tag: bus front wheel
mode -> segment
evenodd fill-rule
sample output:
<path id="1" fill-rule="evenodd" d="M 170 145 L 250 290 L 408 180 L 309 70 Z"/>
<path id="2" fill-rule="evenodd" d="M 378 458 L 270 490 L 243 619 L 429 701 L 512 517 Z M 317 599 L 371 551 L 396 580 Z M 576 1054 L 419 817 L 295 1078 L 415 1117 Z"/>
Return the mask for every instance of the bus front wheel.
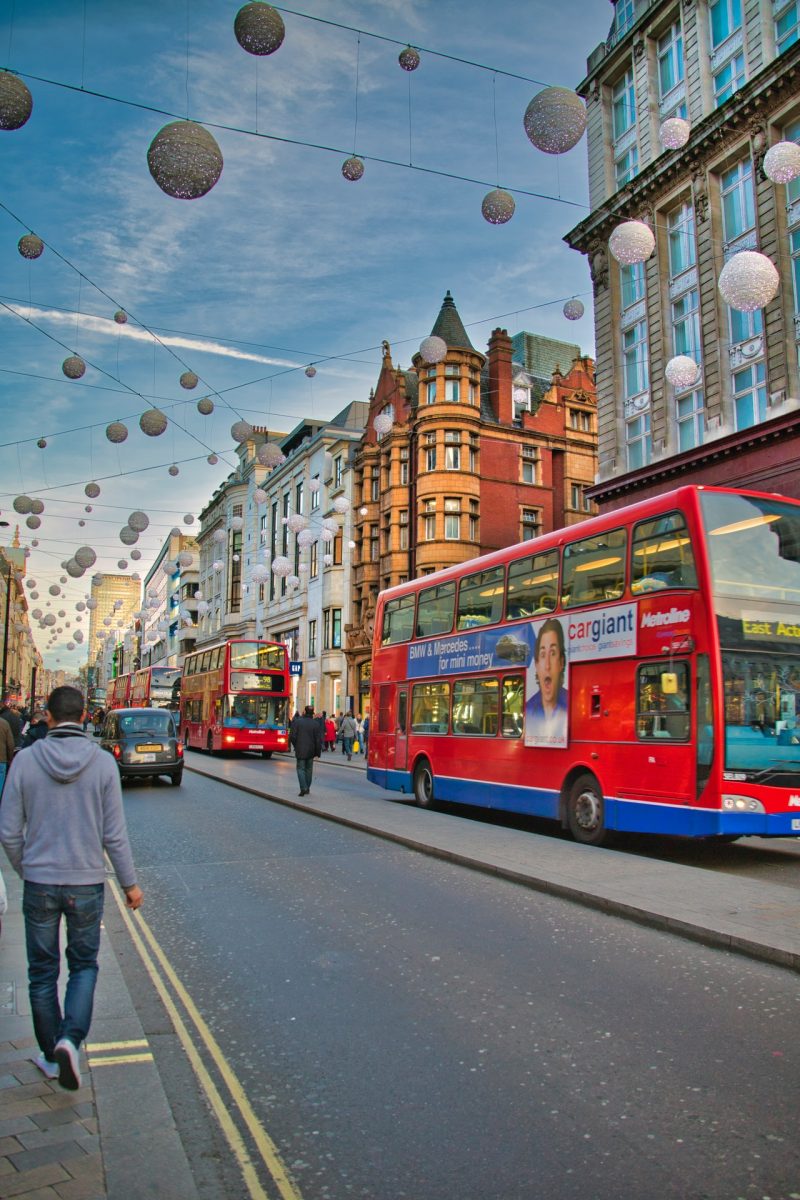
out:
<path id="1" fill-rule="evenodd" d="M 414 772 L 413 785 L 416 802 L 419 807 L 429 809 L 434 807 L 434 783 L 432 769 L 427 759 L 422 759 L 417 765 Z"/>
<path id="2" fill-rule="evenodd" d="M 603 796 L 596 779 L 591 774 L 585 774 L 578 777 L 570 788 L 567 813 L 569 831 L 574 840 L 583 844 L 597 846 L 601 845 L 607 840 L 608 832 L 605 826 Z"/>

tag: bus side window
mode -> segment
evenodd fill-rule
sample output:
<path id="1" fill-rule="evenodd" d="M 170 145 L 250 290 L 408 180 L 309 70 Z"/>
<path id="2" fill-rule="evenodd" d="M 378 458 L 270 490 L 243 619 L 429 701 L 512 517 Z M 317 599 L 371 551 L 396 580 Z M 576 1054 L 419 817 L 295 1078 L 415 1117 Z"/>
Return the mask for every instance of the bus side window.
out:
<path id="1" fill-rule="evenodd" d="M 639 523 L 633 530 L 631 564 L 631 593 L 638 594 L 661 589 L 698 586 L 692 544 L 683 515 L 677 511 L 655 519 Z"/>
<path id="2" fill-rule="evenodd" d="M 422 590 L 418 596 L 416 637 L 421 638 L 445 634 L 452 630 L 455 605 L 455 581 Z"/>
<path id="3" fill-rule="evenodd" d="M 623 594 L 625 582 L 627 531 L 623 529 L 616 529 L 566 545 L 564 551 L 562 604 L 566 607 L 619 598 Z"/>
<path id="4" fill-rule="evenodd" d="M 524 694 L 524 677 L 520 675 L 504 677 L 502 692 L 502 736 L 509 738 L 520 738 L 523 732 Z"/>
<path id="5" fill-rule="evenodd" d="M 554 550 L 517 560 L 509 564 L 507 592 L 507 619 L 511 620 L 550 612 L 555 609 L 559 575 L 559 550 Z"/>

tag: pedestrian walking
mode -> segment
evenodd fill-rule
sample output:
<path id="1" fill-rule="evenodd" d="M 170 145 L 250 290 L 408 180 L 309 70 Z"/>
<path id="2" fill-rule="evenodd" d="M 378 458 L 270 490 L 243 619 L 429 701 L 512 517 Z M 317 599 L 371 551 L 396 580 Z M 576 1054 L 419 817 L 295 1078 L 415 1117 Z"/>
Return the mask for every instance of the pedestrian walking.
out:
<path id="1" fill-rule="evenodd" d="M 368 714 L 364 718 L 361 735 L 362 739 L 362 745 L 363 753 L 366 759 L 368 751 L 368 746 L 370 722 L 370 718 Z"/>
<path id="2" fill-rule="evenodd" d="M 32 720 L 22 738 L 20 745 L 20 749 L 28 748 L 38 740 L 46 736 L 49 730 L 45 710 L 38 709 L 34 712 Z"/>
<path id="3" fill-rule="evenodd" d="M 24 881 L 23 899 L 31 1013 L 40 1053 L 34 1061 L 45 1076 L 71 1091 L 81 1088 L 79 1049 L 90 1028 L 97 975 L 105 876 L 104 850 L 108 854 L 129 908 L 138 909 L 144 898 L 137 881 L 127 834 L 118 769 L 115 760 L 84 734 L 82 727 L 83 697 L 76 688 L 64 686 L 54 689 L 47 700 L 48 735 L 17 757 L 8 775 L 0 817 L 0 839 L 11 864 Z M 62 915 L 67 929 L 66 956 L 69 972 L 62 1012 L 59 1000 L 60 929 Z"/>
<path id="4" fill-rule="evenodd" d="M 335 720 L 331 717 L 326 719 L 325 728 L 325 749 L 332 753 L 335 749 L 336 735 L 336 727 Z"/>
<path id="5" fill-rule="evenodd" d="M 2 798 L 7 771 L 13 758 L 16 749 L 10 723 L 4 718 L 0 718 L 0 798 Z"/>
<path id="6" fill-rule="evenodd" d="M 314 718 L 319 722 L 322 739 L 322 748 L 324 752 L 327 749 L 326 736 L 327 712 L 323 710 L 320 716 Z"/>
<path id="7" fill-rule="evenodd" d="M 360 712 L 356 719 L 356 739 L 354 743 L 354 752 L 363 752 L 364 745 L 363 740 L 363 730 L 364 724 L 362 715 Z"/>
<path id="8" fill-rule="evenodd" d="M 353 742 L 356 735 L 357 729 L 356 723 L 351 710 L 342 718 L 341 729 L 343 747 L 343 751 L 349 762 L 352 758 Z"/>
<path id="9" fill-rule="evenodd" d="M 314 716 L 313 705 L 306 705 L 303 716 L 298 716 L 293 722 L 290 731 L 290 743 L 294 748 L 296 759 L 296 769 L 300 788 L 299 796 L 309 795 L 311 788 L 314 758 L 321 758 L 322 746 L 322 735 L 319 722 Z"/>

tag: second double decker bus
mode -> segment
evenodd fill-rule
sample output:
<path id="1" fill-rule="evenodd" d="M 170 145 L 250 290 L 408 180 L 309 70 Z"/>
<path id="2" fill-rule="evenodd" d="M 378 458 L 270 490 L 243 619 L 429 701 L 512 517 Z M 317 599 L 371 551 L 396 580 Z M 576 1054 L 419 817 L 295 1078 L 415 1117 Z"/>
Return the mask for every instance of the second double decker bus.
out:
<path id="1" fill-rule="evenodd" d="M 705 837 L 800 836 L 800 503 L 777 496 L 709 487 L 688 486 L 390 589 L 379 596 L 376 613 L 368 777 L 380 786 L 413 794 L 422 807 L 443 800 L 521 812 L 558 820 L 581 843 L 600 844 L 610 829 Z"/>
<path id="2" fill-rule="evenodd" d="M 180 704 L 180 698 L 182 671 L 181 667 L 153 666 L 140 669 L 133 674 L 131 683 L 129 703 L 131 707 L 148 707 L 167 708 L 178 711 Z"/>
<path id="3" fill-rule="evenodd" d="M 187 654 L 183 667 L 180 708 L 180 726 L 186 747 L 205 749 L 210 753 L 226 750 L 258 751 L 267 759 L 276 751 L 289 750 L 288 732 L 290 689 L 288 654 L 285 646 L 279 643 L 250 640 L 231 640 Z"/>
<path id="4" fill-rule="evenodd" d="M 132 674 L 122 674 L 108 681 L 106 692 L 106 710 L 128 707 L 130 700 L 130 691 L 132 678 Z"/>

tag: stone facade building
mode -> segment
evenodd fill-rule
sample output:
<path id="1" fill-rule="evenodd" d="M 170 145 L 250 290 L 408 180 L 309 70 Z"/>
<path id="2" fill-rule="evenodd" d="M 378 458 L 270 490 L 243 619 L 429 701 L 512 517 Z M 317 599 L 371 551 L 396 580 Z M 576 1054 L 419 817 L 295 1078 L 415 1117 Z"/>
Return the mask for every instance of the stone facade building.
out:
<path id="1" fill-rule="evenodd" d="M 472 345 L 449 291 L 431 333 L 447 344 L 446 358 L 432 366 L 415 354 L 410 371 L 393 365 L 389 343 L 384 343 L 382 367 L 370 403 L 368 425 L 353 460 L 354 556 L 351 582 L 351 619 L 346 632 L 351 686 L 362 711 L 368 706 L 373 619 L 379 590 L 581 520 L 591 509 L 584 494 L 596 471 L 596 425 L 593 360 L 581 356 L 578 347 L 525 333 L 512 340 L 504 329 L 493 331 L 486 356 Z M 377 434 L 374 419 L 385 412 L 394 419 L 389 432 Z M 547 376 L 536 375 L 546 362 Z"/>
<path id="2" fill-rule="evenodd" d="M 680 482 L 731 483 L 800 497 L 800 477 L 794 468 L 800 449 L 800 180 L 783 187 L 770 181 L 763 172 L 765 151 L 778 140 L 800 140 L 798 0 L 617 0 L 610 38 L 590 55 L 586 77 L 577 89 L 586 101 L 591 214 L 566 236 L 567 243 L 588 257 L 595 294 L 599 473 L 591 495 L 603 510 L 668 489 Z M 725 261 L 742 249 L 762 251 L 777 267 L 782 281 L 777 297 L 762 310 L 747 314 L 728 307 L 717 288 Z M 609 236 L 617 225 L 627 219 L 644 220 L 655 232 L 655 252 L 643 265 L 621 267 L 608 253 Z M 701 368 L 698 382 L 677 392 L 665 379 L 666 364 L 676 354 L 692 356 Z M 663 120 L 678 116 L 690 122 L 690 140 L 681 148 L 665 149 L 658 137 Z"/>

